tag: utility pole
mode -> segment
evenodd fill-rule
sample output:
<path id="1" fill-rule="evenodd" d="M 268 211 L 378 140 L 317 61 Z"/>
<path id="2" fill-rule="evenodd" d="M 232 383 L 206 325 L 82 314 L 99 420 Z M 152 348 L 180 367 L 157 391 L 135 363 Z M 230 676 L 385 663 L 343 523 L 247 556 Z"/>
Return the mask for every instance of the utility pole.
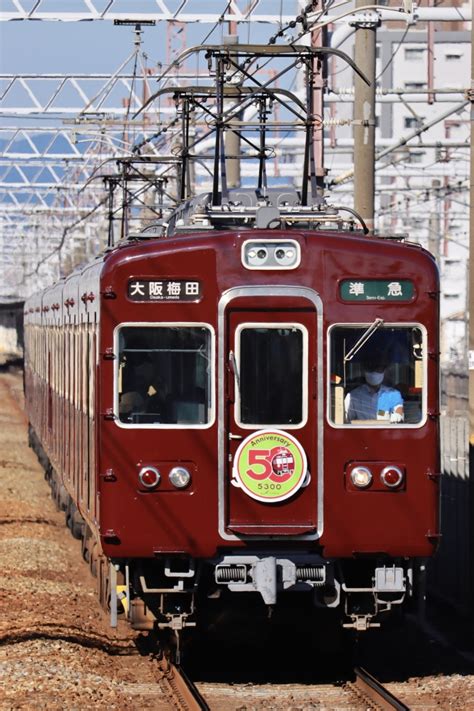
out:
<path id="1" fill-rule="evenodd" d="M 240 162 L 241 141 L 240 136 L 240 128 L 225 131 L 225 152 L 228 157 L 226 161 L 227 184 L 229 188 L 236 188 L 240 186 L 241 179 Z M 237 21 L 231 20 L 229 23 L 229 35 L 225 40 L 227 44 L 238 44 L 238 25 Z M 237 116 L 238 121 L 241 117 L 240 113 Z"/>
<path id="2" fill-rule="evenodd" d="M 375 174 L 375 72 L 376 50 L 376 29 L 380 21 L 376 12 L 370 11 L 364 11 L 364 16 L 357 18 L 356 23 L 354 60 L 357 66 L 370 82 L 370 86 L 366 85 L 359 76 L 355 75 L 354 114 L 354 207 L 364 220 L 369 230 L 373 233 L 374 225 Z M 356 14 L 358 8 L 368 4 L 363 0 L 356 0 Z"/>

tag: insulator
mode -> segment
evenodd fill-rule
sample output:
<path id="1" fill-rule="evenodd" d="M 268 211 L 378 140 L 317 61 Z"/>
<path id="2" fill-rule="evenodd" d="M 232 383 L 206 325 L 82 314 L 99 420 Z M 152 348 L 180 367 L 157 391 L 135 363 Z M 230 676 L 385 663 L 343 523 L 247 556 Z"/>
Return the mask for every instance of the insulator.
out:
<path id="1" fill-rule="evenodd" d="M 215 578 L 217 583 L 244 582 L 246 581 L 247 575 L 245 566 L 227 566 L 225 567 L 218 567 L 215 572 Z"/>
<path id="2" fill-rule="evenodd" d="M 325 582 L 325 571 L 323 567 L 319 566 L 309 566 L 298 566 L 296 569 L 296 580 L 298 581 Z"/>

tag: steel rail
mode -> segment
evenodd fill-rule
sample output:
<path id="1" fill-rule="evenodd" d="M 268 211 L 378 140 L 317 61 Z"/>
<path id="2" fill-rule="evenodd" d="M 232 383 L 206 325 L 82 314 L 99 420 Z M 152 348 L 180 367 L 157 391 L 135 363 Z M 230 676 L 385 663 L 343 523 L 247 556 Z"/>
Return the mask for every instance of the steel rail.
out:
<path id="1" fill-rule="evenodd" d="M 389 711 L 395 709 L 398 711 L 410 711 L 409 707 L 398 699 L 390 692 L 376 679 L 367 671 L 359 666 L 354 669 L 356 680 L 354 685 L 359 692 L 365 697 L 376 704 L 376 708 L 380 708 L 383 711 Z"/>
<path id="2" fill-rule="evenodd" d="M 195 685 L 189 678 L 180 665 L 173 664 L 167 657 L 163 656 L 158 662 L 160 675 L 159 682 L 163 685 L 167 687 L 167 691 L 172 694 L 174 700 L 179 703 L 179 708 L 185 711 L 210 711 L 208 704 Z"/>

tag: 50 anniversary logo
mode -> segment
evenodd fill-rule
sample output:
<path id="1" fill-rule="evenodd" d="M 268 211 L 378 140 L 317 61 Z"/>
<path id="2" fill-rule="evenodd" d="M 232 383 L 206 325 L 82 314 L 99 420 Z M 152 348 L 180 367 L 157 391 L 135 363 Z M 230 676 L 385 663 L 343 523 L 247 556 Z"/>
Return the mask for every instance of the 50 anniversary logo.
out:
<path id="1" fill-rule="evenodd" d="M 285 432 L 276 430 L 262 430 L 247 437 L 240 445 L 236 453 L 234 460 L 232 483 L 243 490 L 247 495 L 256 500 L 269 503 L 275 503 L 287 499 L 295 494 L 307 480 L 307 461 L 305 451 L 294 437 Z"/>

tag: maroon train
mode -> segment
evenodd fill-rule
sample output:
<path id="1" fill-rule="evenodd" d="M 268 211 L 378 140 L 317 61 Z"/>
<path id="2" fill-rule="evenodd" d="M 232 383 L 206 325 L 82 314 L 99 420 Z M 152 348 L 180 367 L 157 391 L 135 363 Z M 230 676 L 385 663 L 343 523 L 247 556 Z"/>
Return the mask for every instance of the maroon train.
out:
<path id="1" fill-rule="evenodd" d="M 191 227 L 176 222 L 172 235 L 126 240 L 93 263 L 25 302 L 25 385 L 32 446 L 45 458 L 54 491 L 99 578 L 102 601 L 111 607 L 113 625 L 118 607 L 137 628 L 168 627 L 176 632 L 200 622 L 213 609 L 244 607 L 248 614 L 304 607 L 338 614 L 345 626 L 361 630 L 379 624 L 384 613 L 414 596 L 418 564 L 434 552 L 438 538 L 438 321 L 439 289 L 437 268 L 431 255 L 418 246 L 398 240 L 364 236 L 359 230 L 313 224 L 306 211 L 306 221 L 280 218 L 280 229 Z M 403 396 L 403 420 L 393 423 L 388 408 L 364 419 L 348 419 L 348 395 L 362 382 L 366 359 L 385 361 L 385 384 Z"/>

